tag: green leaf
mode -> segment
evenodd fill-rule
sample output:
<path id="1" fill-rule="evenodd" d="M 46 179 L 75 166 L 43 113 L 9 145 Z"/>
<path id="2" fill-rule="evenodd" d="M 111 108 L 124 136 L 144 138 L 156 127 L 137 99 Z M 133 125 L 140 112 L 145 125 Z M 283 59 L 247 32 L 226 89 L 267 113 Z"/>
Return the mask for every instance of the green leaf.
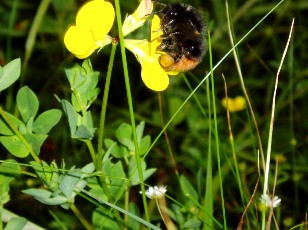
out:
<path id="1" fill-rule="evenodd" d="M 28 150 L 20 139 L 15 135 L 11 136 L 2 136 L 0 137 L 0 141 L 5 148 L 13 155 L 16 157 L 23 158 L 28 156 L 29 152 Z"/>
<path id="2" fill-rule="evenodd" d="M 38 175 L 44 182 L 48 181 L 47 177 L 46 176 L 47 174 L 51 174 L 52 172 L 52 171 L 49 166 L 45 161 L 41 161 L 41 163 L 34 161 L 30 161 L 30 165 L 31 165 Z"/>
<path id="3" fill-rule="evenodd" d="M 99 72 L 93 71 L 90 60 L 86 59 L 80 67 L 77 63 L 74 67 L 65 70 L 68 79 L 71 87 L 72 92 L 72 106 L 74 107 L 75 111 L 85 113 L 88 108 L 91 104 L 96 98 L 100 90 L 99 88 L 96 88 L 98 82 L 98 78 Z"/>
<path id="4" fill-rule="evenodd" d="M 149 135 L 145 136 L 144 138 L 142 138 L 139 148 L 140 154 L 141 156 L 146 153 L 149 148 L 151 144 L 151 137 Z"/>
<path id="5" fill-rule="evenodd" d="M 17 105 L 22 118 L 25 123 L 27 123 L 30 118 L 36 116 L 39 106 L 39 102 L 35 94 L 29 87 L 25 86 L 18 91 L 17 96 Z"/>
<path id="6" fill-rule="evenodd" d="M 97 208 L 93 213 L 92 218 L 92 222 L 94 226 L 95 229 L 114 230 L 119 230 L 124 228 L 120 228 L 117 221 L 113 220 L 109 215 L 108 213 L 109 211 L 104 208 Z"/>
<path id="7" fill-rule="evenodd" d="M 61 117 L 62 113 L 60 110 L 56 109 L 52 109 L 47 111 L 46 111 L 39 115 L 33 124 L 33 132 L 37 134 L 48 134 L 48 133 L 51 129 L 53 127 L 58 123 Z"/>
<path id="8" fill-rule="evenodd" d="M 83 85 L 86 80 L 86 76 L 81 74 L 80 73 L 80 68 L 79 64 L 75 64 L 72 68 L 65 69 L 65 73 L 69 82 L 70 86 L 72 90 L 77 88 L 78 86 Z"/>
<path id="9" fill-rule="evenodd" d="M 140 184 L 140 179 L 138 171 L 136 162 L 134 158 L 132 158 L 129 164 L 129 176 L 131 179 L 131 185 L 136 185 Z M 152 175 L 156 170 L 156 168 L 154 168 L 146 169 L 146 163 L 147 162 L 143 161 L 141 163 L 142 172 L 144 181 Z"/>
<path id="10" fill-rule="evenodd" d="M 71 172 L 64 176 L 60 184 L 59 183 L 59 188 L 63 193 L 68 200 L 71 200 L 76 194 L 74 193 L 74 189 L 76 185 L 80 179 L 80 178 L 82 174 L 81 170 L 78 172 Z"/>
<path id="11" fill-rule="evenodd" d="M 181 211 L 181 207 L 177 206 L 179 205 L 174 204 L 170 205 L 172 206 L 172 210 L 173 212 L 169 215 L 179 224 L 180 228 L 181 229 L 182 229 L 182 225 L 184 225 L 185 219 Z"/>
<path id="12" fill-rule="evenodd" d="M 121 146 L 116 142 L 110 139 L 105 139 L 104 142 L 106 146 L 108 149 L 112 146 L 114 146 L 111 151 L 111 155 L 116 158 L 122 158 L 126 156 L 129 156 L 129 153 L 127 148 L 123 146 Z"/>
<path id="13" fill-rule="evenodd" d="M 116 131 L 116 135 L 115 133 L 117 139 L 121 144 L 126 145 L 124 144 L 128 141 L 126 140 L 131 140 L 132 136 L 132 127 L 128 124 L 124 123 L 120 125 Z"/>
<path id="14" fill-rule="evenodd" d="M 21 174 L 20 169 L 20 167 L 16 160 L 10 159 L 9 159 L 0 164 L 0 174 L 3 174 L 8 177 L 15 177 Z"/>
<path id="15" fill-rule="evenodd" d="M 71 95 L 71 99 L 72 105 L 75 111 L 78 112 L 83 111 L 85 108 L 86 107 L 82 108 L 82 103 L 80 103 L 79 98 L 77 98 L 75 94 L 79 94 L 78 93 L 73 91 L 73 93 Z"/>
<path id="16" fill-rule="evenodd" d="M 110 192 L 115 200 L 119 200 L 123 193 L 126 186 L 126 176 L 121 161 L 116 162 L 118 163 L 112 165 L 111 169 L 108 175 L 109 175 L 111 176 L 110 181 L 111 179 L 111 183 Z"/>
<path id="17" fill-rule="evenodd" d="M 5 229 L 3 230 L 9 230 L 24 229 L 25 225 L 26 227 L 27 221 L 25 218 L 21 217 L 14 217 L 12 218 L 11 218 L 5 227 Z"/>
<path id="18" fill-rule="evenodd" d="M 65 113 L 68 119 L 71 134 L 72 138 L 77 128 L 78 117 L 78 113 L 76 112 L 75 111 L 73 107 L 69 102 L 65 100 L 61 100 L 62 106 Z"/>
<path id="19" fill-rule="evenodd" d="M 44 183 L 50 190 L 54 191 L 56 190 L 58 186 L 58 182 L 60 179 L 60 177 L 57 165 L 55 161 L 51 162 L 51 163 L 49 166 L 45 161 L 41 161 L 41 163 L 39 163 L 35 161 L 31 161 L 30 164 L 31 164 L 38 175 Z"/>
<path id="20" fill-rule="evenodd" d="M 0 115 L 0 134 L 10 136 L 10 135 L 14 135 L 13 131 L 10 128 L 7 124 Z M 18 127 L 23 124 L 23 122 L 21 121 L 13 115 L 9 113 L 5 112 L 6 115 L 15 126 L 15 127 L 19 128 Z"/>
<path id="21" fill-rule="evenodd" d="M 116 135 L 117 140 L 123 145 L 128 148 L 129 151 L 134 152 L 135 152 L 135 148 L 134 143 L 132 140 L 132 127 L 129 125 L 125 123 L 122 123 L 118 128 L 115 135 Z"/>
<path id="22" fill-rule="evenodd" d="M 34 120 L 34 117 L 31 117 L 28 121 L 26 125 L 26 128 L 25 133 L 22 133 L 23 135 L 27 133 L 32 133 L 33 124 Z"/>
<path id="23" fill-rule="evenodd" d="M 28 133 L 28 131 L 26 125 L 23 123 L 19 125 L 18 128 L 19 132 L 23 135 L 26 135 L 24 134 Z"/>
<path id="24" fill-rule="evenodd" d="M 89 129 L 93 129 L 93 125 L 92 116 L 90 111 L 87 111 L 83 116 L 81 122 L 82 125 L 84 125 Z"/>
<path id="25" fill-rule="evenodd" d="M 40 154 L 40 149 L 42 145 L 48 136 L 44 134 L 36 134 L 28 133 L 24 135 L 25 138 L 31 146 L 33 151 L 38 155 Z"/>
<path id="26" fill-rule="evenodd" d="M 180 178 L 180 183 L 182 191 L 185 196 L 189 196 L 191 198 L 195 201 L 196 201 L 200 200 L 198 199 L 198 195 L 196 191 L 189 181 L 186 177 L 182 175 Z"/>
<path id="27" fill-rule="evenodd" d="M 82 174 L 82 179 L 85 175 L 86 177 L 88 173 L 89 174 L 95 171 L 95 167 L 93 162 L 90 163 L 86 165 L 82 168 L 82 172 L 84 172 L 84 174 Z"/>
<path id="28" fill-rule="evenodd" d="M 21 70 L 21 63 L 20 58 L 18 58 L 13 60 L 3 67 L 0 66 L 0 91 L 2 91 L 7 88 L 11 85 L 19 78 Z"/>
<path id="29" fill-rule="evenodd" d="M 87 184 L 87 180 L 82 180 L 96 169 L 95 168 L 93 163 L 89 163 L 81 169 L 76 169 L 72 170 L 72 168 L 69 173 L 64 176 L 59 185 L 59 189 L 61 190 L 68 200 L 69 200 L 73 199 L 76 195 L 75 190 L 79 191 L 83 189 Z"/>
<path id="30" fill-rule="evenodd" d="M 110 154 L 111 154 L 113 149 L 116 144 L 115 142 L 112 144 L 108 147 L 107 146 L 107 150 L 105 153 L 103 150 L 104 154 L 103 161 L 102 160 L 103 163 L 109 159 Z"/>
<path id="31" fill-rule="evenodd" d="M 183 228 L 186 229 L 195 229 L 197 228 L 198 230 L 201 225 L 201 221 L 195 218 L 191 218 L 193 219 L 190 219 L 184 223 Z"/>
<path id="32" fill-rule="evenodd" d="M 76 131 L 72 137 L 74 138 L 81 139 L 92 139 L 94 136 L 95 129 L 90 129 L 83 125 L 79 126 L 78 126 Z"/>
<path id="33" fill-rule="evenodd" d="M 88 191 L 92 194 L 99 198 L 103 200 L 108 201 L 108 197 L 107 196 L 104 192 L 103 187 L 102 189 L 98 183 L 96 185 L 92 185 L 88 184 L 88 185 L 91 189 Z"/>
<path id="34" fill-rule="evenodd" d="M 10 199 L 9 191 L 10 189 L 9 185 L 12 180 L 17 176 L 20 174 L 20 167 L 15 160 L 10 160 L 12 159 L 4 161 L 1 165 L 0 163 L 0 206 L 1 206 L 8 202 Z"/>
<path id="35" fill-rule="evenodd" d="M 129 216 L 128 219 L 128 225 L 130 229 L 140 229 L 141 223 L 136 220 L 133 218 Z M 131 202 L 130 201 L 128 211 L 132 214 L 136 216 L 140 216 L 140 212 L 137 205 L 135 203 Z"/>
<path id="36" fill-rule="evenodd" d="M 145 126 L 145 122 L 143 120 L 138 126 L 137 124 L 136 131 L 137 135 L 137 139 L 140 146 L 140 143 L 142 139 L 143 134 Z"/>
<path id="37" fill-rule="evenodd" d="M 59 195 L 54 197 L 52 196 L 52 192 L 42 189 L 28 189 L 26 190 L 22 190 L 23 193 L 27 194 L 32 196 L 39 201 L 44 204 L 51 205 L 59 205 L 63 204 L 67 202 L 67 198 L 66 198 L 63 196 Z"/>

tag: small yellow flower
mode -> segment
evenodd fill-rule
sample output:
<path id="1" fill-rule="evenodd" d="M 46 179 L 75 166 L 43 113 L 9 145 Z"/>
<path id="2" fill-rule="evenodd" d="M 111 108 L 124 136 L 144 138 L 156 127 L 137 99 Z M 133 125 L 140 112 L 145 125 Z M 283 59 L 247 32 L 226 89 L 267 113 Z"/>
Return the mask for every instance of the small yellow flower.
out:
<path id="1" fill-rule="evenodd" d="M 228 98 L 228 110 L 231 112 L 235 112 L 240 111 L 246 108 L 246 102 L 245 98 L 241 96 L 238 96 L 233 99 L 234 98 Z M 222 104 L 226 109 L 227 105 L 227 101 L 225 97 L 222 101 Z"/>
<path id="2" fill-rule="evenodd" d="M 174 71 L 165 72 L 159 62 L 159 58 L 162 54 L 162 52 L 159 53 L 155 51 L 161 41 L 157 38 L 161 35 L 162 31 L 159 29 L 160 25 L 160 21 L 159 16 L 155 15 L 152 21 L 151 34 L 151 43 L 146 40 L 131 40 L 125 39 L 125 47 L 135 54 L 142 67 L 141 74 L 142 79 L 145 85 L 149 88 L 155 91 L 163 91 L 168 87 L 169 83 L 169 78 L 168 74 L 171 75 L 175 75 L 179 73 Z"/>
<path id="3" fill-rule="evenodd" d="M 102 47 L 108 44 L 112 41 L 111 37 L 107 36 L 114 22 L 115 14 L 112 4 L 103 0 L 94 0 L 88 2 L 82 6 L 77 14 L 76 19 L 76 25 L 70 26 L 66 32 L 64 37 L 64 41 L 65 45 L 70 52 L 74 54 L 77 58 L 82 59 L 86 58 L 92 54 L 97 48 Z"/>

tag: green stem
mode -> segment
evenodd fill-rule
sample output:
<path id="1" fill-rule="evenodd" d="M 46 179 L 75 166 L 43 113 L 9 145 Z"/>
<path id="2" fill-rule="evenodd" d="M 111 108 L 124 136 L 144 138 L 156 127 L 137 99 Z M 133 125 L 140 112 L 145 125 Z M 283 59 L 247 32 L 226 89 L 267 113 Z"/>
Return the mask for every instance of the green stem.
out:
<path id="1" fill-rule="evenodd" d="M 168 224 L 165 219 L 164 216 L 165 215 L 163 215 L 158 202 L 158 198 L 155 198 L 155 201 L 160 215 L 166 227 L 168 226 Z"/>
<path id="2" fill-rule="evenodd" d="M 207 93 L 208 111 L 209 116 L 208 119 L 209 128 L 208 137 L 208 144 L 209 142 L 208 149 L 207 159 L 206 172 L 206 187 L 204 197 L 205 202 L 204 207 L 207 212 L 210 216 L 213 216 L 213 175 L 212 164 L 213 166 L 212 159 L 212 153 L 213 155 L 212 148 L 212 134 L 211 136 L 212 128 L 211 103 L 210 92 L 209 79 L 207 79 L 206 83 Z M 204 224 L 203 229 L 209 228 L 214 229 L 214 227 L 213 220 L 207 215 L 206 214 L 204 223 L 208 223 Z"/>
<path id="3" fill-rule="evenodd" d="M 128 212 L 129 208 L 129 189 L 126 189 L 125 194 L 125 210 L 127 210 Z M 128 223 L 128 215 L 125 214 L 124 217 L 124 222 L 127 223 Z M 124 229 L 125 230 L 127 229 L 127 226 L 125 226 Z"/>
<path id="4" fill-rule="evenodd" d="M 12 4 L 12 9 L 10 13 L 9 22 L 7 37 L 6 47 L 7 51 L 6 49 L 7 56 L 6 54 L 6 59 L 10 61 L 12 57 L 12 36 L 14 28 L 14 24 L 16 20 L 18 4 L 19 4 L 19 0 L 14 0 Z"/>
<path id="5" fill-rule="evenodd" d="M 240 193 L 242 202 L 244 205 L 245 206 L 246 199 L 245 201 L 245 199 L 242 185 L 241 180 L 238 163 L 236 154 L 234 141 L 231 123 L 231 121 L 228 103 L 228 93 L 226 80 L 223 74 L 222 76 L 224 83 L 225 92 L 226 104 L 226 111 L 228 124 L 229 136 L 232 153 L 234 164 L 235 171 L 236 173 L 236 177 Z"/>
<path id="6" fill-rule="evenodd" d="M 122 26 L 121 14 L 119 0 L 115 0 L 116 15 L 118 27 L 119 36 L 120 44 L 122 59 L 123 67 L 125 82 L 126 89 L 128 102 L 131 121 L 133 136 L 134 143 L 135 147 L 135 154 L 138 171 L 139 176 L 140 180 L 140 184 L 142 193 L 143 204 L 145 213 L 146 220 L 149 222 L 150 220 L 145 192 L 144 181 L 142 172 L 140 155 L 136 129 L 133 106 L 130 87 L 128 71 L 127 66 L 127 62 L 125 50 Z"/>
<path id="7" fill-rule="evenodd" d="M 0 107 L 0 114 L 4 120 L 12 130 L 15 134 L 22 142 L 30 153 L 34 160 L 39 163 L 41 162 L 39 158 L 33 150 L 32 147 L 23 136 L 19 131 L 8 117 L 3 110 L 1 106 Z"/>
<path id="8" fill-rule="evenodd" d="M 27 68 L 29 60 L 32 54 L 36 40 L 36 37 L 38 33 L 39 29 L 47 11 L 49 6 L 51 2 L 51 0 L 41 0 L 40 3 L 34 19 L 31 25 L 25 45 L 25 55 L 23 64 L 22 69 L 22 73 L 23 73 L 20 78 L 20 88 L 23 84 L 25 79 L 24 78 L 25 72 Z"/>
<path id="9" fill-rule="evenodd" d="M 89 222 L 88 224 L 88 222 L 81 214 L 74 204 L 70 204 L 70 208 L 76 216 L 87 230 L 92 230 L 93 228 Z"/>
<path id="10" fill-rule="evenodd" d="M 92 160 L 94 164 L 96 170 L 99 174 L 98 179 L 99 177 L 99 181 L 103 189 L 105 194 L 108 198 L 109 200 L 113 202 L 113 199 L 107 186 L 105 182 L 105 175 L 102 171 L 101 165 L 100 167 L 99 164 L 95 154 L 95 150 L 94 149 L 91 141 L 89 140 L 83 140 L 86 144 L 90 153 Z"/>
<path id="11" fill-rule="evenodd" d="M 0 223 L 0 230 L 3 230 L 3 223 L 2 218 L 3 220 L 3 213 L 2 215 L 3 211 L 3 206 L 1 201 L 0 206 L 0 218 L 1 216 Z"/>
<path id="12" fill-rule="evenodd" d="M 112 43 L 112 48 L 110 56 L 107 73 L 105 85 L 103 98 L 101 110 L 100 120 L 100 124 L 98 132 L 98 142 L 97 155 L 98 167 L 101 169 L 102 166 L 103 152 L 102 150 L 103 146 L 104 128 L 105 124 L 106 113 L 108 98 L 109 91 L 111 78 L 113 65 L 115 54 L 116 48 L 116 44 Z"/>
<path id="13" fill-rule="evenodd" d="M 101 168 L 98 167 L 97 159 L 95 153 L 95 151 L 92 144 L 91 140 L 85 139 L 87 140 L 83 140 L 81 141 L 85 142 L 87 146 L 91 156 L 93 163 L 95 167 L 96 171 L 101 171 Z"/>
<path id="14" fill-rule="evenodd" d="M 224 229 L 227 229 L 226 218 L 225 208 L 224 201 L 224 197 L 222 181 L 221 163 L 220 159 L 219 142 L 218 130 L 217 123 L 218 123 L 217 118 L 216 108 L 215 95 L 214 81 L 213 70 L 212 56 L 211 43 L 210 32 L 208 32 L 209 46 L 210 63 L 211 75 L 211 80 L 213 108 L 214 122 L 215 133 L 215 137 L 217 156 L 217 160 L 219 176 L 220 180 L 219 180 L 221 195 L 222 210 L 223 214 L 224 224 Z"/>

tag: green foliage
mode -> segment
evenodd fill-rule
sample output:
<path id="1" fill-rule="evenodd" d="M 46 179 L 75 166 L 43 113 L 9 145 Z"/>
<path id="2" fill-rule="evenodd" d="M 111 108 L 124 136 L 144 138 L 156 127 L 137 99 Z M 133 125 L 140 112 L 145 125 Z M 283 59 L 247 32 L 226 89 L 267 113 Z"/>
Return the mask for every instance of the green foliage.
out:
<path id="1" fill-rule="evenodd" d="M 136 216 L 140 216 L 140 212 L 138 206 L 137 207 L 136 203 L 130 202 L 129 204 L 128 211 L 134 215 Z M 134 219 L 130 217 L 128 217 L 128 221 L 127 223 L 130 228 L 135 229 L 140 229 L 141 223 Z"/>
<path id="2" fill-rule="evenodd" d="M 10 191 L 9 185 L 14 179 L 16 177 L 20 175 L 20 167 L 15 160 L 7 160 L 0 164 L 0 206 L 2 206 L 10 200 L 9 189 Z"/>
<path id="3" fill-rule="evenodd" d="M 24 227 L 26 227 L 27 220 L 25 218 L 19 217 L 14 217 L 12 218 L 11 218 L 9 222 L 7 224 L 5 228 L 5 230 L 24 229 Z"/>
<path id="4" fill-rule="evenodd" d="M 73 106 L 77 112 L 82 112 L 83 115 L 90 106 L 96 98 L 100 91 L 100 89 L 96 87 L 98 82 L 99 72 L 93 71 L 90 59 L 85 59 L 85 60 L 80 67 L 77 63 L 73 67 L 69 69 L 64 69 L 72 91 L 72 98 L 71 98 Z"/>
<path id="5" fill-rule="evenodd" d="M 61 208 L 68 209 L 70 204 L 74 203 L 74 200 L 77 194 L 76 193 L 83 189 L 87 185 L 87 181 L 83 179 L 95 170 L 92 162 L 81 169 L 72 168 L 68 171 L 64 170 L 59 171 L 57 166 L 55 162 L 50 163 L 50 167 L 47 163 L 43 162 L 40 164 L 36 162 L 30 162 L 35 170 L 46 186 L 50 190 L 40 189 L 34 189 L 34 188 L 23 190 L 24 193 L 32 196 L 39 201 L 47 205 L 61 205 Z"/>
<path id="6" fill-rule="evenodd" d="M 131 158 L 129 165 L 129 176 L 131 179 L 131 181 L 132 185 L 136 185 L 140 184 L 141 180 L 140 179 L 139 174 L 137 170 L 137 164 L 133 158 Z M 156 170 L 156 168 L 154 168 L 146 169 L 146 163 L 143 161 L 142 160 L 141 166 L 143 177 L 144 181 L 145 180 L 153 174 Z"/>
<path id="7" fill-rule="evenodd" d="M 20 58 L 18 58 L 13 60 L 3 67 L 0 66 L 0 92 L 9 87 L 19 78 L 21 70 L 21 62 Z"/>
<path id="8" fill-rule="evenodd" d="M 184 194 L 191 199 L 195 201 L 198 201 L 198 195 L 196 191 L 187 178 L 183 175 L 182 175 L 180 179 L 180 183 L 183 194 Z"/>
<path id="9" fill-rule="evenodd" d="M 15 116 L 6 112 L 4 115 L 6 117 L 0 117 L 0 134 L 3 136 L 0 136 L 0 141 L 5 148 L 13 155 L 20 158 L 23 158 L 28 156 L 30 152 L 32 150 L 36 155 L 40 155 L 40 149 L 42 145 L 48 136 L 48 132 L 58 123 L 61 117 L 62 113 L 60 110 L 54 109 L 46 111 L 41 114 L 36 118 L 39 107 L 39 102 L 34 92 L 29 88 L 29 87 L 25 86 L 18 91 L 16 99 L 18 111 L 19 111 L 22 119 L 22 121 Z M 28 145 L 24 142 L 26 141 Z M 29 149 L 29 145 L 31 149 Z"/>
<path id="10" fill-rule="evenodd" d="M 119 158 L 134 156 L 135 152 L 135 148 L 132 133 L 132 128 L 129 124 L 123 123 L 118 128 L 115 135 L 116 137 L 116 141 L 114 141 L 110 139 L 105 139 L 105 144 L 107 148 L 113 147 L 111 151 L 112 156 Z M 145 122 L 141 122 L 136 128 L 140 154 L 141 156 L 145 154 L 150 146 L 151 142 L 151 136 L 147 135 L 143 137 L 144 128 L 145 126 Z"/>
<path id="11" fill-rule="evenodd" d="M 70 85 L 72 91 L 71 100 L 72 104 L 66 100 L 61 100 L 62 107 L 68 118 L 71 135 L 72 138 L 79 139 L 92 139 L 96 130 L 93 126 L 91 112 L 87 110 L 97 97 L 100 91 L 100 90 L 97 86 L 99 72 L 93 71 L 91 63 L 89 59 L 86 59 L 81 66 L 76 64 L 71 68 L 65 70 L 66 75 Z"/>
<path id="12" fill-rule="evenodd" d="M 93 212 L 92 221 L 93 222 L 95 228 L 102 228 L 109 230 L 120 230 L 121 228 L 117 222 L 116 220 L 111 219 L 108 215 L 107 211 L 103 208 L 98 208 Z"/>
<path id="13" fill-rule="evenodd" d="M 71 135 L 72 138 L 79 139 L 92 139 L 94 135 L 95 129 L 92 122 L 91 113 L 88 111 L 83 115 L 78 114 L 75 109 L 68 101 L 62 99 L 61 103 L 64 111 L 67 116 L 69 124 Z"/>
<path id="14" fill-rule="evenodd" d="M 39 102 L 34 92 L 31 90 L 26 86 L 24 86 L 18 91 L 16 100 L 19 111 L 24 122 L 27 123 L 30 119 L 35 117 L 38 111 L 39 107 Z"/>

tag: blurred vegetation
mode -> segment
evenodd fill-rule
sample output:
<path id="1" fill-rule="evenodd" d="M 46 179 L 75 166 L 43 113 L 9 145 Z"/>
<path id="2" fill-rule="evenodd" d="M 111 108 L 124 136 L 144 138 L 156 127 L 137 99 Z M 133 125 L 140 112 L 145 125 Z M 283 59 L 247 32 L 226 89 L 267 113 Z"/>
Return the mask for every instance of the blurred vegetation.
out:
<path id="1" fill-rule="evenodd" d="M 246 88 L 250 97 L 257 120 L 264 149 L 266 150 L 270 118 L 272 98 L 276 74 L 288 36 L 292 19 L 295 18 L 295 29 L 287 56 L 281 72 L 278 86 L 272 150 L 272 158 L 279 157 L 278 179 L 275 193 L 283 200 L 277 218 L 283 230 L 304 220 L 308 207 L 304 201 L 308 195 L 307 176 L 308 150 L 308 48 L 307 44 L 308 36 L 307 24 L 308 2 L 301 0 L 286 0 L 237 47 Z M 1 0 L 0 5 L 0 62 L 1 66 L 20 56 L 23 64 L 21 80 L 0 95 L 0 103 L 8 111 L 14 112 L 15 106 L 15 95 L 21 84 L 30 86 L 39 98 L 41 111 L 53 108 L 61 108 L 54 95 L 64 98 L 69 97 L 69 86 L 63 70 L 80 61 L 67 51 L 63 43 L 63 38 L 66 28 L 74 21 L 77 10 L 86 1 L 68 0 L 51 0 L 37 32 L 32 53 L 25 63 L 25 47 L 33 21 L 37 13 L 40 1 Z M 208 122 L 204 117 L 193 97 L 185 105 L 180 113 L 167 129 L 175 159 L 179 172 L 187 177 L 197 190 L 198 173 L 205 173 L 208 147 Z M 225 200 L 228 225 L 231 229 L 236 227 L 243 212 L 243 208 L 233 174 L 227 166 L 227 159 L 232 159 L 231 149 L 225 108 L 219 103 L 225 95 L 222 72 L 226 79 L 229 97 L 243 95 L 233 56 L 229 56 L 214 72 L 219 134 L 221 147 Z M 240 167 L 241 179 L 246 193 L 252 193 L 257 177 L 257 139 L 246 110 L 230 114 L 237 157 Z M 153 140 L 162 128 L 157 94 L 146 88 L 141 80 L 140 73 L 140 66 L 133 54 L 127 51 L 129 76 L 132 88 L 135 114 L 138 123 L 144 120 L 146 124 L 145 133 L 151 135 Z M 54 158 L 58 163 L 64 157 L 68 166 L 82 166 L 91 161 L 84 145 L 70 139 L 66 118 L 63 116 L 60 122 L 52 131 L 43 148 L 41 158 L 50 163 Z M 202 14 L 207 22 L 207 27 L 211 32 L 213 63 L 217 63 L 231 48 L 227 27 L 225 4 L 223 0 L 215 1 L 190 0 L 186 2 L 196 7 Z M 115 131 L 122 122 L 130 123 L 120 52 L 119 48 L 116 54 L 107 111 L 105 138 L 114 138 Z M 236 41 L 242 38 L 278 1 L 253 0 L 243 1 L 229 1 L 230 12 Z M 46 228 L 52 228 L 49 221 L 51 217 L 44 205 L 19 192 L 36 181 L 23 176 L 24 180 L 17 180 L 12 184 L 11 201 L 4 207 Z M 168 151 L 166 141 L 162 135 L 147 158 L 147 164 L 159 170 L 146 183 L 151 184 L 161 183 L 168 186 L 168 194 L 177 199 L 178 184 Z M 170 87 L 162 93 L 163 112 L 165 124 L 190 93 L 182 74 L 176 77 L 172 77 Z M 101 71 L 99 87 L 103 89 L 110 52 L 110 46 L 90 55 L 94 70 Z M 184 73 L 193 89 L 210 69 L 208 54 L 194 71 Z M 121 1 L 122 17 L 133 12 L 139 1 Z M 102 96 L 102 92 L 92 108 L 93 121 L 98 123 Z M 215 193 L 214 213 L 215 219 L 222 220 L 219 193 Z M 135 38 L 148 37 L 150 24 L 147 24 L 130 36 Z M 206 85 L 195 93 L 206 111 Z M 68 222 L 74 223 L 72 229 L 79 223 L 64 210 L 54 208 Z M 83 206 L 83 213 L 93 209 L 92 205 L 81 199 L 77 201 Z M 6 150 L 0 146 L 0 159 L 7 159 Z M 214 175 L 218 172 L 214 153 L 213 165 Z M 114 25 L 111 35 L 116 37 L 117 31 Z M 274 173 L 275 164 L 271 164 Z"/>

